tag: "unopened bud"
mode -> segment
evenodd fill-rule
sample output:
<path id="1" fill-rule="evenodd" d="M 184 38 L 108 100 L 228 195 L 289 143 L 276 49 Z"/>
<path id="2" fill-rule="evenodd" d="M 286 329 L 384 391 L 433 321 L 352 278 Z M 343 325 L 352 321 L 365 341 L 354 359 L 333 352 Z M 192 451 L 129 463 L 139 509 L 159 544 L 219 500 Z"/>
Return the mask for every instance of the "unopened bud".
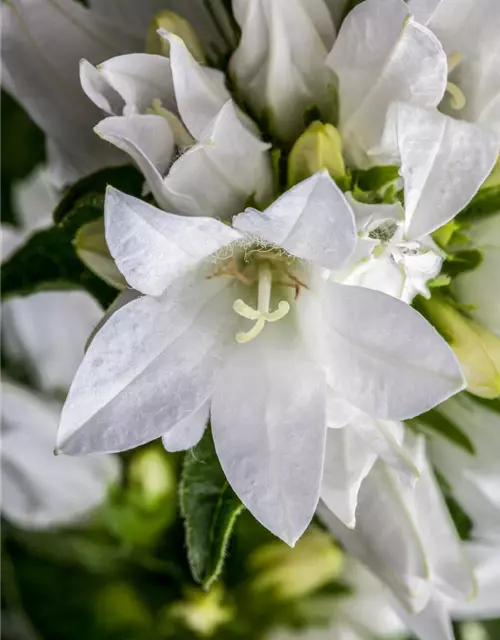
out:
<path id="1" fill-rule="evenodd" d="M 213 637 L 218 629 L 233 619 L 233 610 L 223 603 L 224 595 L 222 589 L 218 587 L 214 587 L 209 592 L 193 589 L 186 589 L 186 597 L 183 601 L 175 602 L 166 609 L 166 622 L 173 619 L 180 623 L 186 628 L 202 637 Z"/>
<path id="2" fill-rule="evenodd" d="M 282 600 L 301 598 L 312 593 L 327 583 L 339 577 L 342 568 L 343 558 L 342 552 L 335 545 L 328 534 L 318 529 L 311 529 L 301 538 L 293 549 L 280 542 L 273 542 L 257 549 L 250 558 L 250 564 L 255 576 L 252 583 L 253 589 L 257 591 L 269 591 Z"/>
<path id="3" fill-rule="evenodd" d="M 172 465 L 167 455 L 164 451 L 159 448 L 147 448 L 135 454 L 131 462 L 129 470 L 130 486 L 136 500 L 145 508 L 155 508 L 157 505 L 170 497 L 174 500 L 176 488 L 176 479 Z"/>
<path id="4" fill-rule="evenodd" d="M 342 152 L 342 141 L 339 131 L 332 125 L 314 121 L 296 141 L 290 153 L 288 163 L 288 184 L 292 186 L 308 178 L 322 169 L 327 169 L 332 178 L 338 182 L 344 181 L 346 174 Z"/>
<path id="5" fill-rule="evenodd" d="M 428 300 L 421 298 L 419 303 L 425 315 L 449 343 L 458 359 L 467 382 L 467 390 L 471 393 L 480 397 L 490 399 L 495 398 L 500 395 L 500 339 L 482 326 L 461 313 L 456 307 L 441 296 L 436 295 Z"/>
<path id="6" fill-rule="evenodd" d="M 76 251 L 81 261 L 94 273 L 107 283 L 113 287 L 120 290 L 125 288 L 127 284 L 124 278 L 118 269 L 110 253 L 105 240 L 104 221 L 101 217 L 101 219 L 90 222 L 82 226 L 76 235 L 75 242 Z"/>
<path id="7" fill-rule="evenodd" d="M 152 54 L 157 54 L 169 57 L 170 53 L 170 45 L 168 41 L 157 33 L 160 28 L 181 38 L 190 52 L 197 61 L 204 64 L 206 60 L 202 45 L 192 25 L 185 19 L 179 15 L 169 10 L 165 10 L 156 14 L 151 23 L 148 33 L 146 43 L 146 52 Z"/>

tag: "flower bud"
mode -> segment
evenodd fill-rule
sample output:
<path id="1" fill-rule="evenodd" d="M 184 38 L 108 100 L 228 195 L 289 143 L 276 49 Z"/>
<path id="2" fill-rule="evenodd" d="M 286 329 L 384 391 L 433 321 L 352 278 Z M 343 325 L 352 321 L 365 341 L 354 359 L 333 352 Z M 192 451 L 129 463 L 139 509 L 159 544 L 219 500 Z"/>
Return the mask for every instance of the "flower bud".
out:
<path id="1" fill-rule="evenodd" d="M 346 178 L 345 166 L 342 154 L 342 139 L 337 129 L 332 125 L 315 121 L 308 128 L 296 141 L 290 153 L 288 163 L 288 182 L 290 187 L 323 169 L 327 169 L 333 179 L 340 182 Z"/>
<path id="2" fill-rule="evenodd" d="M 94 273 L 111 286 L 121 290 L 125 288 L 127 284 L 124 278 L 118 269 L 110 253 L 105 240 L 104 223 L 104 219 L 98 219 L 82 226 L 76 235 L 75 242 L 76 251 L 81 261 Z"/>
<path id="3" fill-rule="evenodd" d="M 129 470 L 130 487 L 135 499 L 144 508 L 154 509 L 166 499 L 171 498 L 175 501 L 176 483 L 175 475 L 170 461 L 164 451 L 156 447 L 143 449 L 133 457 Z"/>
<path id="4" fill-rule="evenodd" d="M 500 298 L 498 286 L 498 276 L 500 272 L 500 212 L 472 224 L 468 234 L 471 246 L 480 250 L 482 257 L 481 262 L 475 269 L 461 273 L 452 281 L 452 291 L 460 304 L 467 307 L 469 315 L 487 329 L 500 337 Z"/>
<path id="5" fill-rule="evenodd" d="M 213 637 L 218 628 L 230 621 L 233 617 L 233 613 L 232 609 L 223 603 L 224 593 L 220 587 L 214 587 L 209 592 L 205 592 L 191 588 L 186 590 L 186 598 L 182 601 L 176 602 L 165 609 L 166 625 L 171 620 L 175 620 L 183 626 L 201 637 Z"/>
<path id="6" fill-rule="evenodd" d="M 310 594 L 327 583 L 338 577 L 341 571 L 343 559 L 342 553 L 335 545 L 328 534 L 318 529 L 311 529 L 301 538 L 293 549 L 280 542 L 273 542 L 257 549 L 250 558 L 250 565 L 256 575 L 251 585 L 255 591 L 271 592 L 280 599 L 285 600 L 301 598 Z"/>
<path id="7" fill-rule="evenodd" d="M 169 58 L 170 50 L 170 46 L 169 42 L 158 34 L 157 30 L 161 28 L 181 38 L 190 52 L 197 61 L 203 64 L 206 60 L 202 45 L 194 29 L 190 23 L 179 15 L 169 10 L 165 10 L 156 14 L 151 23 L 148 33 L 146 43 L 146 52 L 152 54 L 158 54 Z"/>
<path id="8" fill-rule="evenodd" d="M 447 340 L 458 358 L 468 385 L 467 390 L 471 393 L 483 398 L 494 398 L 500 395 L 500 339 L 480 325 L 463 314 L 455 307 L 440 296 L 436 295 L 428 300 L 420 298 L 419 303 L 424 313 L 429 320 Z"/>

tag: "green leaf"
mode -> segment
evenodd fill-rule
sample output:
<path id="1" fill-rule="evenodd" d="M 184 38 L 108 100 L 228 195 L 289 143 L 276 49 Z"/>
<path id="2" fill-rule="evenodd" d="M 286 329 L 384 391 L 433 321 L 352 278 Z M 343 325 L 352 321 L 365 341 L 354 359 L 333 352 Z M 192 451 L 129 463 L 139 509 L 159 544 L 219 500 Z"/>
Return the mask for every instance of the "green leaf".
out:
<path id="1" fill-rule="evenodd" d="M 43 290 L 51 290 L 65 288 L 83 288 L 93 295 L 104 308 L 108 307 L 117 295 L 117 291 L 99 278 L 80 261 L 74 245 L 75 237 L 82 226 L 103 216 L 105 190 L 108 183 L 135 195 L 140 195 L 143 179 L 137 170 L 132 167 L 126 166 L 118 168 L 106 169 L 83 179 L 71 188 L 58 206 L 54 214 L 55 225 L 34 234 L 3 264 L 1 277 L 2 299 L 17 295 L 27 295 Z"/>
<path id="2" fill-rule="evenodd" d="M 185 455 L 180 492 L 180 502 L 185 524 L 189 564 L 195 580 L 208 590 L 219 577 L 223 567 L 224 558 L 236 519 L 244 507 L 227 482 L 217 457 L 210 429 L 207 429 L 200 443 Z"/>
<path id="3" fill-rule="evenodd" d="M 458 217 L 458 220 L 467 219 L 467 221 L 477 219 L 500 212 L 500 185 L 481 189 L 472 200 L 460 213 Z"/>
<path id="4" fill-rule="evenodd" d="M 448 255 L 446 260 L 443 264 L 442 273 L 452 278 L 463 272 L 474 270 L 481 264 L 483 257 L 481 250 L 477 249 L 473 249 L 469 250 L 464 250 L 456 251 Z"/>
<path id="5" fill-rule="evenodd" d="M 422 427 L 436 432 L 449 440 L 469 453 L 475 456 L 475 448 L 472 442 L 467 435 L 462 432 L 462 430 L 441 413 L 436 410 L 431 410 L 425 413 L 406 421 L 409 426 L 418 431 L 422 431 Z"/>
<path id="6" fill-rule="evenodd" d="M 493 412 L 500 413 L 500 398 L 488 399 L 484 398 L 468 393 L 467 392 L 468 397 L 472 400 L 480 404 Z"/>
<path id="7" fill-rule="evenodd" d="M 362 191 L 369 192 L 378 191 L 384 187 L 391 184 L 399 178 L 399 168 L 394 165 L 385 165 L 371 168 L 365 171 L 356 171 L 354 175 L 356 184 Z"/>

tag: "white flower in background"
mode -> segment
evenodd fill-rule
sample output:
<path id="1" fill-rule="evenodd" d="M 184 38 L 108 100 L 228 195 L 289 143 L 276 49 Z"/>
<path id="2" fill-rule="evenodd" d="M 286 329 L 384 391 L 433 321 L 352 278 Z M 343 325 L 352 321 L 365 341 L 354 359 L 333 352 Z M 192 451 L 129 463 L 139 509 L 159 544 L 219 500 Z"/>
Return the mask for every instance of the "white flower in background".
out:
<path id="1" fill-rule="evenodd" d="M 476 539 L 495 539 L 500 541 L 500 469 L 499 465 L 500 453 L 500 414 L 463 393 L 441 405 L 438 410 L 453 423 L 468 437 L 474 448 L 473 454 L 456 445 L 434 432 L 430 435 L 429 451 L 434 464 L 448 483 L 454 497 L 471 519 L 473 524 L 473 534 Z"/>
<path id="2" fill-rule="evenodd" d="M 463 0 L 459 2 L 455 0 L 409 0 L 408 5 L 417 20 L 432 30 L 439 38 L 448 56 L 450 76 L 448 86 L 448 94 L 443 103 L 442 108 L 455 117 L 488 126 L 500 136 L 500 75 L 498 71 L 500 56 L 500 42 L 498 36 L 500 25 L 500 16 L 496 0 Z"/>
<path id="3" fill-rule="evenodd" d="M 192 22 L 209 51 L 224 52 L 228 45 L 222 39 L 215 23 L 227 25 L 227 15 L 221 4 L 211 16 L 205 4 L 194 0 L 92 0 L 88 9 L 75 0 L 12 0 L 2 6 L 2 42 L 3 86 L 17 99 L 48 137 L 47 153 L 52 176 L 58 184 L 66 184 L 101 167 L 124 162 L 125 157 L 108 145 L 102 143 L 91 129 L 101 119 L 99 110 L 83 98 L 78 78 L 79 61 L 83 58 L 95 64 L 118 55 L 144 50 L 149 25 L 158 11 L 166 9 L 177 11 Z"/>
<path id="4" fill-rule="evenodd" d="M 301 631 L 282 630 L 271 635 L 269 640 L 370 640 L 386 638 L 393 638 L 400 639 L 404 637 L 404 626 L 394 609 L 389 595 L 377 579 L 359 563 L 351 559 L 347 559 L 340 577 L 353 592 L 346 595 L 337 595 L 334 600 L 324 597 L 325 603 L 323 607 L 328 613 L 330 620 L 328 625 Z M 311 599 L 311 608 L 322 604 Z M 307 603 L 303 606 L 307 613 Z"/>
<path id="5" fill-rule="evenodd" d="M 201 436 L 210 413 L 216 449 L 229 482 L 254 515 L 281 538 L 293 544 L 312 518 L 319 495 L 327 420 L 327 395 L 384 419 L 402 419 L 427 410 L 462 387 L 462 375 L 449 347 L 416 311 L 396 299 L 368 289 L 338 285 L 325 278 L 325 270 L 339 267 L 352 253 L 356 241 L 353 212 L 339 189 L 324 171 L 290 189 L 263 213 L 249 209 L 234 219 L 233 228 L 213 219 L 174 216 L 115 190 L 108 190 L 105 212 L 107 242 L 114 259 L 130 285 L 144 295 L 115 312 L 93 339 L 73 384 L 64 409 L 58 441 L 61 451 L 72 454 L 123 450 L 163 436 L 166 449 L 192 447 Z"/>
<path id="6" fill-rule="evenodd" d="M 500 337 L 500 297 L 498 293 L 498 275 L 500 271 L 500 212 L 473 223 L 466 232 L 471 246 L 480 250 L 482 259 L 480 265 L 473 270 L 460 274 L 453 280 L 452 291 L 459 302 L 467 307 L 467 313 L 490 331 Z"/>
<path id="7" fill-rule="evenodd" d="M 2 516 L 17 526 L 27 529 L 45 529 L 75 523 L 86 517 L 104 501 L 111 485 L 119 479 L 120 467 L 118 458 L 110 455 L 89 457 L 76 460 L 54 455 L 53 445 L 61 410 L 61 404 L 15 384 L 2 380 Z"/>
<path id="8" fill-rule="evenodd" d="M 225 85 L 223 73 L 198 63 L 180 38 L 162 31 L 162 36 L 170 45 L 170 58 L 149 54 L 134 54 L 111 59 L 95 68 L 84 62 L 81 67 L 82 86 L 91 100 L 113 116 L 102 120 L 95 129 L 98 134 L 130 155 L 142 171 L 157 202 L 162 208 L 183 214 L 227 217 L 242 209 L 252 196 L 256 203 L 265 204 L 272 194 L 272 171 L 268 145 L 254 135 L 254 126 L 249 119 L 237 110 Z M 184 148 L 184 153 L 171 165 L 176 148 Z"/>
<path id="9" fill-rule="evenodd" d="M 69 387 L 83 355 L 86 342 L 90 334 L 102 317 L 102 310 L 93 298 L 85 291 L 42 291 L 28 296 L 11 298 L 2 303 L 2 346 L 7 357 L 25 364 L 34 376 L 34 382 L 39 389 L 47 392 L 64 391 Z M 14 200 L 22 228 L 2 225 L 2 257 L 5 261 L 33 232 L 50 224 L 53 210 L 57 202 L 56 194 L 49 181 L 47 171 L 41 167 L 14 189 Z"/>
<path id="10" fill-rule="evenodd" d="M 388 586 L 395 596 L 394 603 L 398 614 L 408 628 L 422 640 L 452 640 L 453 636 L 449 611 L 451 601 L 457 606 L 475 596 L 474 578 L 426 456 L 424 438 L 411 436 L 408 432 L 406 437 L 408 449 L 413 450 L 420 472 L 420 479 L 412 485 L 405 483 L 382 461 L 377 461 L 361 485 L 357 510 L 356 529 L 349 529 L 323 505 L 320 514 L 325 523 L 349 553 L 369 567 L 380 580 Z"/>

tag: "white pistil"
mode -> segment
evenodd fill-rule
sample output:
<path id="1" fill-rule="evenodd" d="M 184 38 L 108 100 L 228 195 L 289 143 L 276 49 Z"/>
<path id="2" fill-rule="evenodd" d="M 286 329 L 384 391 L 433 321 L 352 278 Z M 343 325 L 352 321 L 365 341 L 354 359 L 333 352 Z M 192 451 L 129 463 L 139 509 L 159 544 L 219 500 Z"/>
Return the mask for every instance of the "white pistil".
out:
<path id="1" fill-rule="evenodd" d="M 446 87 L 446 91 L 451 95 L 451 100 L 450 107 L 455 110 L 460 110 L 464 108 L 466 104 L 466 97 L 463 91 L 453 82 L 449 81 Z M 456 69 L 463 59 L 463 55 L 458 51 L 453 51 L 448 57 L 448 75 L 452 73 Z"/>
<path id="2" fill-rule="evenodd" d="M 236 341 L 240 343 L 245 343 L 251 341 L 260 334 L 264 327 L 266 322 L 275 322 L 280 320 L 286 316 L 290 310 L 290 306 L 288 302 L 284 300 L 280 301 L 276 310 L 272 312 L 269 311 L 272 285 L 272 274 L 270 265 L 267 261 L 263 261 L 259 266 L 258 271 L 258 303 L 257 310 L 247 304 L 241 299 L 237 299 L 233 305 L 234 311 L 239 315 L 247 319 L 255 321 L 255 325 L 248 332 L 238 332 L 235 337 Z"/>

